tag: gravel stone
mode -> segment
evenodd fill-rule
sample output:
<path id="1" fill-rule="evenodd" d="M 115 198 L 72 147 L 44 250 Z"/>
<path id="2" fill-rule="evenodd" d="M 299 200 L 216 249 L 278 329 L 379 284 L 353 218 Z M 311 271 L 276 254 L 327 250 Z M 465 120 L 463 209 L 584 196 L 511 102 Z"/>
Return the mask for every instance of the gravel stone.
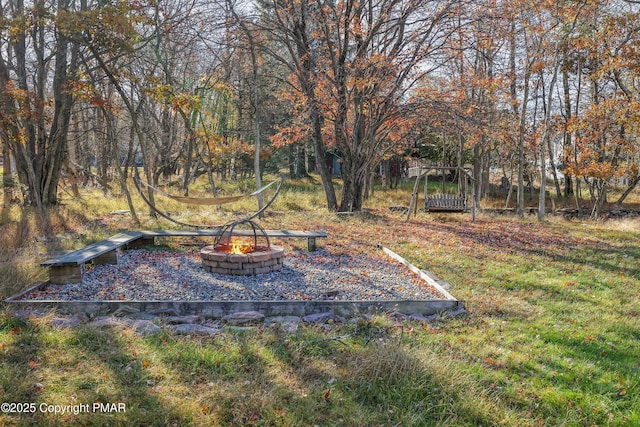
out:
<path id="1" fill-rule="evenodd" d="M 395 320 L 398 321 L 402 322 L 407 320 L 408 319 L 408 315 L 399 312 L 395 312 L 391 314 L 390 313 L 390 317 Z"/>
<path id="2" fill-rule="evenodd" d="M 71 317 L 56 317 L 52 318 L 49 322 L 53 327 L 60 329 L 65 329 L 78 326 L 81 322 L 80 318 L 76 316 Z"/>
<path id="3" fill-rule="evenodd" d="M 115 311 L 114 311 L 112 315 L 116 317 L 127 317 L 133 314 L 137 314 L 141 312 L 137 309 L 124 305 L 120 307 Z"/>
<path id="4" fill-rule="evenodd" d="M 466 309 L 462 308 L 454 311 L 452 311 L 446 312 L 446 316 L 449 317 L 468 316 L 470 316 L 470 314 Z"/>
<path id="5" fill-rule="evenodd" d="M 179 311 L 173 308 L 160 308 L 162 309 L 158 309 L 150 311 L 149 313 L 152 314 L 159 316 L 180 316 L 181 314 Z"/>
<path id="6" fill-rule="evenodd" d="M 108 327 L 122 328 L 129 327 L 138 335 L 143 336 L 147 336 L 162 332 L 162 330 L 159 326 L 148 320 L 135 320 L 122 317 L 117 318 L 110 316 L 106 316 L 104 317 L 100 317 L 89 323 L 88 326 L 97 328 Z"/>
<path id="7" fill-rule="evenodd" d="M 307 323 L 325 323 L 329 321 L 335 321 L 339 318 L 332 312 L 325 312 L 323 313 L 317 313 L 304 316 L 302 320 Z"/>
<path id="8" fill-rule="evenodd" d="M 109 327 L 121 327 L 128 326 L 131 322 L 131 320 L 124 318 L 117 318 L 110 316 L 106 316 L 104 317 L 99 317 L 87 324 L 87 326 L 96 328 Z"/>
<path id="9" fill-rule="evenodd" d="M 279 330 L 285 333 L 292 334 L 296 333 L 302 320 L 299 316 L 279 316 L 277 317 L 270 317 L 265 320 L 265 324 L 274 329 Z"/>
<path id="10" fill-rule="evenodd" d="M 302 319 L 300 317 L 296 316 L 277 316 L 275 317 L 270 317 L 265 319 L 265 323 L 266 325 L 270 325 L 274 323 L 277 324 L 299 323 L 300 323 Z"/>
<path id="11" fill-rule="evenodd" d="M 287 251 L 281 270 L 254 276 L 235 276 L 212 273 L 203 268 L 197 249 L 165 251 L 139 249 L 125 251 L 117 265 L 95 265 L 87 268 L 83 282 L 63 285 L 50 285 L 23 295 L 22 300 L 119 301 L 139 300 L 144 301 L 294 301 L 317 300 L 356 301 L 407 300 L 439 300 L 446 299 L 439 292 L 406 268 L 383 254 L 355 255 L 333 254 L 324 248 L 313 252 Z M 151 314 L 175 316 L 181 314 L 172 309 L 164 309 Z"/>
<path id="12" fill-rule="evenodd" d="M 415 313 L 408 316 L 409 321 L 410 320 L 415 321 L 423 323 L 432 323 L 438 320 L 439 315 L 438 314 L 428 315 L 430 316 L 425 316 L 419 313 Z"/>
<path id="13" fill-rule="evenodd" d="M 47 315 L 45 312 L 37 310 L 25 309 L 27 310 L 17 310 L 12 314 L 16 317 L 23 318 L 21 319 L 28 320 L 32 318 L 39 318 L 43 317 Z"/>
<path id="14" fill-rule="evenodd" d="M 135 320 L 131 323 L 131 327 L 139 336 L 148 336 L 159 333 L 163 330 L 159 326 L 150 321 L 146 320 Z"/>
<path id="15" fill-rule="evenodd" d="M 263 323 L 265 318 L 264 314 L 254 311 L 248 311 L 246 312 L 240 312 L 232 313 L 228 315 L 223 317 L 223 321 L 230 325 L 243 325 L 252 324 Z"/>
<path id="16" fill-rule="evenodd" d="M 197 315 L 187 315 L 185 316 L 171 316 L 164 318 L 164 322 L 168 324 L 193 324 L 202 322 L 202 317 Z"/>
<path id="17" fill-rule="evenodd" d="M 219 334 L 221 332 L 219 329 L 211 328 L 206 326 L 194 324 L 180 324 L 171 326 L 171 330 L 175 333 L 179 335 L 207 335 L 211 336 Z"/>

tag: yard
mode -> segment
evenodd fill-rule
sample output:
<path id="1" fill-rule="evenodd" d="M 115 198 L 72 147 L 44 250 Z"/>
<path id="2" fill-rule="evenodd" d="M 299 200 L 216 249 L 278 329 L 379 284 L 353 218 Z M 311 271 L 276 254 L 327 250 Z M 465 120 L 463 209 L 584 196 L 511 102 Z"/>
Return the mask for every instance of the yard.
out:
<path id="1" fill-rule="evenodd" d="M 640 425 L 639 371 L 640 223 L 637 219 L 595 222 L 549 217 L 547 221 L 481 214 L 474 224 L 469 214 L 431 215 L 420 213 L 409 221 L 387 207 L 408 201 L 406 191 L 377 192 L 373 208 L 353 215 L 333 215 L 321 210 L 321 196 L 300 183 L 288 187 L 261 224 L 266 228 L 325 229 L 330 237 L 320 244 L 333 253 L 366 254 L 382 244 L 452 284 L 451 293 L 464 303 L 471 316 L 451 318 L 445 314 L 430 322 L 403 320 L 388 314 L 341 323 L 301 325 L 293 332 L 266 326 L 247 328 L 227 327 L 215 337 L 185 336 L 164 332 L 144 338 L 129 329 L 55 328 L 48 321 L 53 315 L 27 320 L 12 315 L 5 304 L 0 312 L 0 401 L 26 404 L 27 413 L 17 414 L 18 405 L 2 408 L 0 425 L 119 425 L 394 426 L 625 426 Z M 33 215 L 16 207 L 3 210 L 0 228 L 0 292 L 4 298 L 46 277 L 46 272 L 38 266 L 48 248 L 75 249 L 131 227 L 127 217 L 108 213 L 122 207 L 122 200 L 88 195 L 82 200 L 70 199 L 50 214 L 55 239 L 43 237 Z M 168 227 L 144 216 L 145 228 Z M 304 248 L 305 242 L 286 242 L 287 248 Z"/>

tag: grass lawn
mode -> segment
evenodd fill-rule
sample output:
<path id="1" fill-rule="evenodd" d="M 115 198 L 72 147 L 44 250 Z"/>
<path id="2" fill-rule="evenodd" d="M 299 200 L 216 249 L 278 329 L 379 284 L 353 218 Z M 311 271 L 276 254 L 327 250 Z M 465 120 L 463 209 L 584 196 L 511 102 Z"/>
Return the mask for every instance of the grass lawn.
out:
<path id="1" fill-rule="evenodd" d="M 229 329 L 217 337 L 185 337 L 167 333 L 141 338 L 129 330 L 97 330 L 81 327 L 57 331 L 43 318 L 25 322 L 0 307 L 0 402 L 35 403 L 35 414 L 0 413 L 0 425 L 98 425 L 207 426 L 211 425 L 300 426 L 640 426 L 640 303 L 640 221 L 582 222 L 550 218 L 547 222 L 481 214 L 473 224 L 470 214 L 430 215 L 422 213 L 406 222 L 403 214 L 388 211 L 387 206 L 407 204 L 410 196 L 406 190 L 377 191 L 369 211 L 340 217 L 326 212 L 317 186 L 302 182 L 288 183 L 268 216 L 259 222 L 266 228 L 326 230 L 330 237 L 319 244 L 334 252 L 369 253 L 380 243 L 453 284 L 451 293 L 463 302 L 472 315 L 464 318 L 441 317 L 436 323 L 396 322 L 384 315 L 354 323 L 300 327 L 295 334 L 271 328 Z M 17 207 L 3 210 L 0 217 L 0 295 L 5 297 L 47 276 L 38 265 L 47 250 L 74 249 L 133 226 L 127 218 L 108 212 L 127 208 L 123 198 L 87 194 L 82 200 L 64 199 L 64 205 L 49 212 L 56 239 L 42 239 L 35 216 Z M 192 211 L 167 203 L 166 208 L 203 222 L 224 221 L 229 211 Z M 56 414 L 39 410 L 54 405 L 88 404 L 91 412 Z M 126 404 L 126 412 L 93 412 L 93 402 Z M 142 216 L 143 228 L 173 228 L 170 224 Z M 303 248 L 305 241 L 287 243 Z"/>

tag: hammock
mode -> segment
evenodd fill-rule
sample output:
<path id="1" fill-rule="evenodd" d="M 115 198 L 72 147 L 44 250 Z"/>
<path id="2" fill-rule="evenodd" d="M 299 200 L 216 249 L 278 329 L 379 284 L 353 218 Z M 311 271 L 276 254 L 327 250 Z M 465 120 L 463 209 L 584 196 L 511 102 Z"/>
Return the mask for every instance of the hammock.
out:
<path id="1" fill-rule="evenodd" d="M 140 184 L 141 184 L 164 196 L 185 204 L 192 204 L 209 206 L 214 205 L 221 205 L 238 201 L 261 193 L 265 190 L 279 181 L 278 179 L 261 188 L 249 194 L 235 196 L 210 198 L 188 197 L 175 196 L 167 193 L 140 180 Z"/>
<path id="2" fill-rule="evenodd" d="M 197 198 L 173 196 L 144 182 L 138 177 L 134 177 L 134 183 L 139 194 L 146 204 L 156 213 L 162 217 L 176 224 L 193 228 L 203 228 L 207 229 L 222 228 L 230 224 L 212 225 L 193 224 L 179 221 L 172 218 L 167 214 L 159 210 L 145 195 L 141 188 L 143 185 L 167 197 L 183 203 L 187 203 L 203 205 L 219 205 L 229 203 L 259 194 L 276 183 L 279 183 L 274 195 L 261 209 L 242 219 L 244 221 L 250 220 L 262 214 L 275 200 L 281 189 L 284 178 L 282 177 L 259 189 L 250 194 L 235 196 L 212 198 Z"/>

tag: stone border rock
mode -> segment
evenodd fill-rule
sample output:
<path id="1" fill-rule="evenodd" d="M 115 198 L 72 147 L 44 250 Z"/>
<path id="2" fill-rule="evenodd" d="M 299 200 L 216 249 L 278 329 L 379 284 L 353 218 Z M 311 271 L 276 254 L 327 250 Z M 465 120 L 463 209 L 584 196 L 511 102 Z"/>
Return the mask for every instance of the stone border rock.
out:
<path id="1" fill-rule="evenodd" d="M 43 312 L 53 311 L 63 314 L 88 314 L 93 316 L 124 315 L 128 312 L 137 313 L 161 313 L 170 312 L 176 315 L 197 315 L 209 318 L 222 318 L 232 313 L 254 311 L 261 313 L 266 317 L 283 316 L 297 316 L 302 317 L 317 313 L 332 312 L 340 316 L 397 312 L 410 314 L 419 313 L 426 316 L 446 311 L 457 310 L 464 307 L 458 300 L 434 300 L 428 301 L 418 300 L 374 301 L 74 301 L 52 300 L 11 300 L 6 303 L 7 309 L 20 310 L 35 310 Z"/>
<path id="2" fill-rule="evenodd" d="M 331 326 L 359 321 L 363 318 L 370 319 L 371 315 L 352 316 L 348 318 L 337 315 L 331 312 L 316 313 L 302 317 L 296 316 L 282 316 L 266 317 L 261 313 L 253 311 L 232 313 L 221 319 L 209 319 L 204 317 L 192 315 L 182 315 L 174 310 L 160 310 L 153 312 L 137 312 L 129 309 L 107 316 L 99 316 L 91 319 L 85 315 L 79 314 L 59 316 L 54 312 L 47 312 L 39 310 L 17 310 L 8 314 L 28 320 L 48 317 L 48 323 L 59 329 L 65 329 L 83 326 L 100 329 L 107 328 L 119 330 L 130 329 L 137 335 L 145 337 L 167 331 L 177 335 L 196 336 L 216 336 L 228 329 L 234 330 L 247 328 L 264 326 L 278 329 L 282 332 L 292 334 L 296 333 L 300 324 Z M 470 315 L 464 308 L 459 310 L 426 316 L 416 313 L 408 315 L 400 313 L 390 313 L 387 315 L 396 321 L 405 322 L 433 323 L 443 319 Z"/>

